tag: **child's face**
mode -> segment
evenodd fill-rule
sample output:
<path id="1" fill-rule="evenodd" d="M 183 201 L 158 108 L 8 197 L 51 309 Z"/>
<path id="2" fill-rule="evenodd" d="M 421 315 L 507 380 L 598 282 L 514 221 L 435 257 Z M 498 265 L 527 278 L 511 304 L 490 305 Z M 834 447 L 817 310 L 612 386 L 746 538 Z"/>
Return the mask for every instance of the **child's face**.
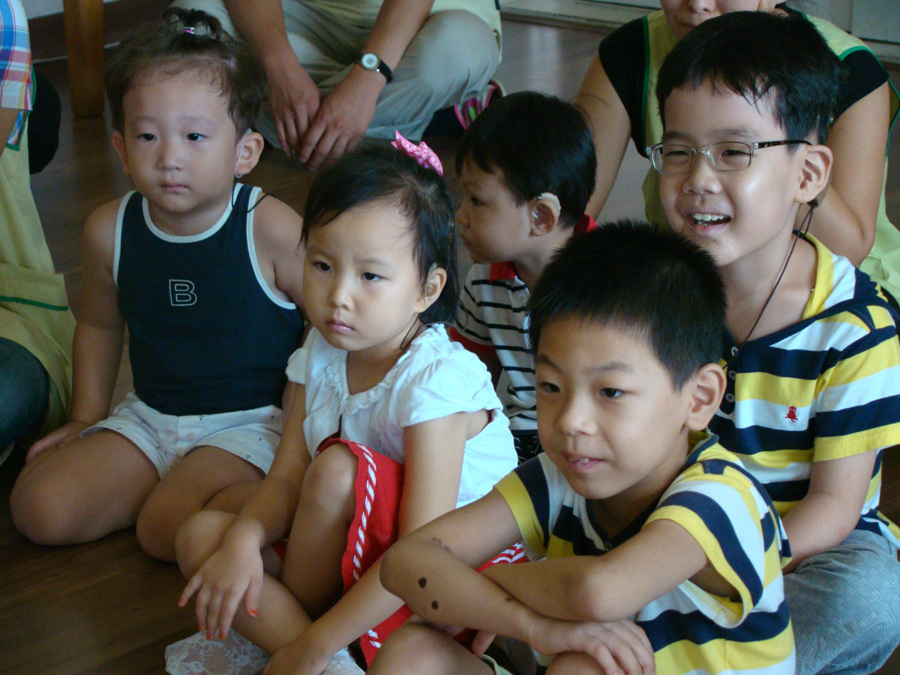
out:
<path id="1" fill-rule="evenodd" d="M 241 150 L 241 145 L 224 96 L 212 88 L 208 81 L 194 69 L 172 76 L 162 73 L 150 73 L 140 76 L 123 98 L 124 129 L 122 134 L 115 134 L 114 143 L 127 174 L 131 175 L 136 188 L 148 199 L 153 220 L 158 226 L 197 230 L 196 226 L 213 226 L 228 204 Z"/>
<path id="2" fill-rule="evenodd" d="M 798 194 L 808 145 L 785 145 L 754 150 L 749 168 L 736 171 L 715 171 L 704 154 L 695 154 L 688 173 L 660 175 L 660 196 L 667 218 L 673 229 L 697 243 L 711 254 L 720 268 L 739 262 L 761 265 L 764 270 L 774 261 L 780 265 L 791 243 L 792 231 L 798 207 Z M 698 149 L 713 143 L 725 141 L 764 142 L 786 139 L 786 133 L 776 121 L 771 108 L 771 94 L 754 105 L 738 94 L 722 87 L 716 92 L 708 81 L 695 90 L 688 88 L 675 89 L 665 103 L 665 131 L 662 142 L 683 144 Z"/>
<path id="3" fill-rule="evenodd" d="M 499 171 L 491 173 L 483 171 L 470 157 L 463 162 L 460 178 L 463 195 L 462 202 L 456 216 L 460 229 L 461 238 L 475 263 L 515 262 L 527 241 L 531 225 L 531 207 L 529 203 L 517 204 L 513 194 L 504 183 Z"/>
<path id="4" fill-rule="evenodd" d="M 685 459 L 687 451 L 687 433 L 685 424 L 691 404 L 690 386 L 675 390 L 668 372 L 653 353 L 645 339 L 604 324 L 584 321 L 579 317 L 564 317 L 550 322 L 542 329 L 536 361 L 536 393 L 539 436 L 545 452 L 579 494 L 590 499 L 605 499 L 618 495 L 642 500 L 649 495 L 656 496 L 666 487 Z"/>
<path id="5" fill-rule="evenodd" d="M 679 40 L 699 24 L 711 18 L 727 13 L 737 11 L 771 11 L 776 4 L 776 0 L 660 0 L 660 4 L 670 29 L 675 36 Z"/>
<path id="6" fill-rule="evenodd" d="M 413 236 L 409 231 L 407 218 L 393 205 L 383 202 L 371 202 L 348 210 L 326 225 L 313 227 L 309 233 L 304 264 L 304 305 L 311 322 L 333 347 L 377 359 L 396 354 L 418 317 L 429 306 L 423 296 L 423 285 L 413 254 Z"/>

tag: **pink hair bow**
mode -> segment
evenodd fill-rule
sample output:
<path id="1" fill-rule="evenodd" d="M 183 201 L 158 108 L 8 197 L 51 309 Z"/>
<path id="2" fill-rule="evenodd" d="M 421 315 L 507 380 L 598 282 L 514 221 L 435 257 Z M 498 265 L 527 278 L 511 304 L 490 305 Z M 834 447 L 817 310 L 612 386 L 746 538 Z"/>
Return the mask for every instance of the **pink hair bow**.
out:
<path id="1" fill-rule="evenodd" d="M 411 142 L 402 136 L 399 131 L 395 131 L 395 136 L 396 140 L 391 142 L 391 145 L 400 150 L 405 152 L 416 160 L 421 166 L 435 170 L 439 175 L 443 176 L 443 170 L 441 162 L 436 154 L 428 147 L 424 141 L 417 145 Z"/>

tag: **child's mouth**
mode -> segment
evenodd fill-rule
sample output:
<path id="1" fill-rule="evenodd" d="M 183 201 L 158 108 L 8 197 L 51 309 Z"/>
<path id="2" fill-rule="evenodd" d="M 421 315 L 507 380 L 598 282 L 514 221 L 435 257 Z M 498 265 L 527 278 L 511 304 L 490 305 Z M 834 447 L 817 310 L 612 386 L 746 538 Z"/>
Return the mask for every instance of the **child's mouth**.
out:
<path id="1" fill-rule="evenodd" d="M 731 218 L 725 215 L 709 213 L 690 213 L 689 215 L 690 219 L 695 226 L 703 227 L 707 227 L 715 225 L 722 225 L 730 222 Z"/>

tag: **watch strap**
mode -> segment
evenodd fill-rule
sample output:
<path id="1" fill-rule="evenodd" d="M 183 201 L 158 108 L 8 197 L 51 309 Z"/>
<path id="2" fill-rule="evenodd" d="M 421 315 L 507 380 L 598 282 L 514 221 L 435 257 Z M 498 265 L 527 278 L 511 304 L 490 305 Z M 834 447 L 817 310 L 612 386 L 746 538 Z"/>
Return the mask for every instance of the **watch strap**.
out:
<path id="1" fill-rule="evenodd" d="M 379 57 L 373 53 L 363 53 L 358 61 L 358 62 L 362 68 L 369 71 L 378 72 L 384 76 L 387 82 L 391 82 L 393 78 L 392 69 Z M 367 66 L 364 61 L 373 59 L 366 59 L 366 57 L 373 57 L 376 61 L 376 65 L 372 67 Z"/>

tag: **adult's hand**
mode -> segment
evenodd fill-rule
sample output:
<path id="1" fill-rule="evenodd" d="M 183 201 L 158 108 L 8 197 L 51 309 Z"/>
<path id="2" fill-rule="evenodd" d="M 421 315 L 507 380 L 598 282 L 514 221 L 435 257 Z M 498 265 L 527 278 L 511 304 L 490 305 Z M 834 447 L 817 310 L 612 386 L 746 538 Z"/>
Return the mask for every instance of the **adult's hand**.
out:
<path id="1" fill-rule="evenodd" d="M 384 78 L 380 73 L 367 71 L 355 65 L 345 78 L 321 103 L 298 148 L 297 158 L 314 170 L 330 159 L 334 159 L 355 146 L 363 136 L 374 117 L 377 100 L 385 84 Z"/>
<path id="2" fill-rule="evenodd" d="M 279 59 L 273 59 L 267 66 L 267 74 L 269 94 L 269 103 L 276 133 L 283 152 L 290 157 L 296 155 L 320 108 L 321 96 L 319 89 L 297 60 L 294 54 L 290 52 Z"/>

